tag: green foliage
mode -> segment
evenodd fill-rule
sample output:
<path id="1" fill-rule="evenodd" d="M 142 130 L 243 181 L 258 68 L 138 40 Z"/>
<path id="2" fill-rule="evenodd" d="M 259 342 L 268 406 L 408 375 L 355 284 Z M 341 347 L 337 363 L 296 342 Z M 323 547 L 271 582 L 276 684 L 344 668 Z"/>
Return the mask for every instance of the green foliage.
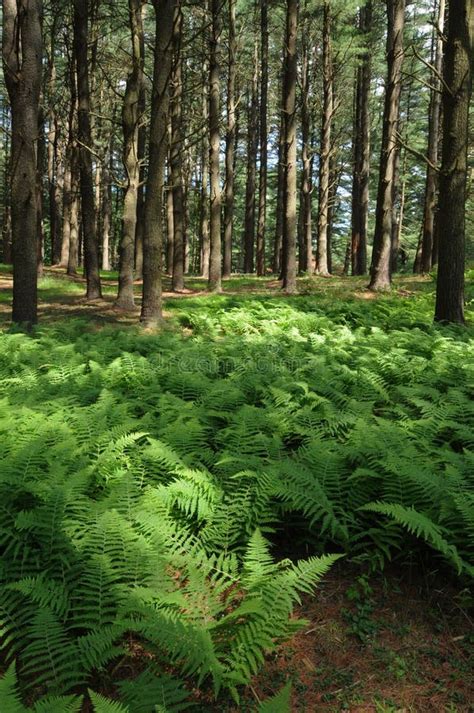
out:
<path id="1" fill-rule="evenodd" d="M 272 698 L 265 701 L 260 705 L 258 713 L 291 713 L 291 693 L 292 687 L 289 681 L 277 695 Z"/>
<path id="2" fill-rule="evenodd" d="M 425 321 L 425 298 L 397 304 L 387 297 L 371 307 L 353 301 L 321 311 L 310 295 L 290 301 L 210 299 L 199 310 L 191 299 L 175 310 L 176 320 L 192 328 L 192 337 L 169 330 L 154 336 L 132 331 L 104 330 L 99 334 L 76 320 L 34 334 L 4 334 L 0 343 L 0 538 L 1 558 L 0 623 L 3 655 L 9 665 L 18 660 L 19 687 L 12 667 L 0 683 L 10 711 L 25 711 L 21 701 L 35 699 L 38 712 L 53 710 L 43 693 L 59 697 L 93 688 L 115 692 L 111 703 L 95 698 L 96 709 L 151 713 L 158 705 L 171 712 L 185 710 L 190 702 L 185 679 L 218 692 L 225 688 L 238 701 L 238 689 L 258 671 L 266 654 L 301 625 L 290 614 L 302 593 L 310 593 L 337 557 L 311 557 L 301 562 L 275 561 L 270 543 L 300 538 L 317 553 L 332 550 L 380 567 L 388 559 L 431 555 L 465 577 L 471 574 L 474 545 L 473 440 L 474 411 L 469 391 L 473 375 L 473 344 L 467 331 L 434 328 Z M 63 710 L 77 710 L 75 697 L 64 700 Z M 127 678 L 128 661 L 137 674 Z"/>

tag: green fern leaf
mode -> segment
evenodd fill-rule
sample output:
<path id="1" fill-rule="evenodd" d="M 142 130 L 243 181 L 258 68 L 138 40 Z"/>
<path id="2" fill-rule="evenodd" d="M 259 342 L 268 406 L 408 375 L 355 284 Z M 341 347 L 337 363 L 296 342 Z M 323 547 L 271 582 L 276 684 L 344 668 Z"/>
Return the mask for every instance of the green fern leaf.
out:
<path id="1" fill-rule="evenodd" d="M 265 701 L 259 706 L 258 713 L 291 713 L 291 701 L 292 685 L 289 681 L 280 692 L 272 698 Z"/>
<path id="2" fill-rule="evenodd" d="M 0 680 L 0 700 L 2 713 L 27 713 L 27 709 L 22 704 L 17 688 L 17 682 L 16 667 L 15 663 L 12 663 L 5 674 Z"/>
<path id="3" fill-rule="evenodd" d="M 94 692 L 89 689 L 89 695 L 92 703 L 94 707 L 94 713 L 130 713 L 129 707 L 124 705 L 120 703 L 106 698 L 100 694 Z"/>

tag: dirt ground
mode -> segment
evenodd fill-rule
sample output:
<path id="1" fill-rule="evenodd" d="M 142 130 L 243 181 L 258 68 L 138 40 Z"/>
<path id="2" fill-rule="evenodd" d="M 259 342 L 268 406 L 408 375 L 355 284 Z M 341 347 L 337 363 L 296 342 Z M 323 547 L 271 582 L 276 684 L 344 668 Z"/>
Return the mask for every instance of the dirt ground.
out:
<path id="1" fill-rule="evenodd" d="M 474 711 L 474 623 L 466 609 L 467 593 L 453 590 L 449 586 L 425 589 L 425 582 L 407 582 L 406 574 L 358 580 L 357 571 L 352 577 L 345 569 L 336 569 L 327 575 L 313 598 L 306 599 L 297 614 L 309 622 L 290 642 L 280 646 L 269 659 L 263 671 L 247 691 L 239 708 L 228 708 L 232 713 L 255 710 L 255 701 L 273 695 L 290 679 L 293 683 L 292 710 L 299 713 L 318 713 L 349 710 L 353 713 L 425 713 L 449 713 Z"/>

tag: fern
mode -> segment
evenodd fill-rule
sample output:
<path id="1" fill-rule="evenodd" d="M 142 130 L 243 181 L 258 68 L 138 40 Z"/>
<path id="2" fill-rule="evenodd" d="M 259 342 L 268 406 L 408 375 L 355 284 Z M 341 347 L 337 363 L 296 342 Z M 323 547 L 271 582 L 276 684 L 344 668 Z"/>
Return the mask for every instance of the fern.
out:
<path id="1" fill-rule="evenodd" d="M 441 553 L 456 566 L 460 573 L 463 567 L 462 562 L 455 547 L 449 545 L 449 544 L 443 536 L 441 528 L 431 521 L 428 517 L 412 508 L 407 508 L 397 504 L 381 503 L 373 503 L 365 506 L 363 509 L 369 511 L 382 514 L 391 518 L 408 530 L 411 534 L 423 539 L 430 545 Z"/>
<path id="2" fill-rule="evenodd" d="M 112 701 L 99 694 L 89 690 L 89 695 L 92 703 L 94 707 L 94 713 L 130 713 L 130 709 L 126 706 L 120 703 L 121 702 Z"/>
<path id="3" fill-rule="evenodd" d="M 270 699 L 266 700 L 259 706 L 258 713 L 291 713 L 291 697 L 292 687 L 289 681 L 280 692 Z"/>

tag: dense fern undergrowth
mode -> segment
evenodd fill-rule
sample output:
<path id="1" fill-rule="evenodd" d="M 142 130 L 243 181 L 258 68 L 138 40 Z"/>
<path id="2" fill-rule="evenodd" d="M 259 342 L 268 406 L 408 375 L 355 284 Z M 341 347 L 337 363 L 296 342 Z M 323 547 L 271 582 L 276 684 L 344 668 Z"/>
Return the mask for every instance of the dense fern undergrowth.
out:
<path id="1" fill-rule="evenodd" d="M 389 560 L 425 561 L 467 580 L 474 573 L 474 344 L 471 330 L 433 328 L 429 320 L 430 297 L 325 303 L 324 309 L 309 295 L 290 300 L 225 297 L 183 300 L 171 306 L 170 326 L 157 335 L 107 328 L 98 331 L 85 321 L 72 320 L 39 329 L 33 336 L 6 332 L 0 339 L 0 524 L 1 567 L 0 622 L 5 676 L 0 681 L 1 711 L 7 713 L 77 711 L 89 699 L 96 713 L 201 710 L 191 692 L 194 687 L 238 700 L 238 691 L 259 669 L 267 652 L 302 625 L 291 616 L 300 595 L 313 592 L 318 581 L 339 556 L 377 570 Z M 286 709 L 290 691 L 286 687 L 275 701 L 264 703 L 262 711 Z M 281 558 L 304 548 L 308 556 L 298 561 Z"/>

